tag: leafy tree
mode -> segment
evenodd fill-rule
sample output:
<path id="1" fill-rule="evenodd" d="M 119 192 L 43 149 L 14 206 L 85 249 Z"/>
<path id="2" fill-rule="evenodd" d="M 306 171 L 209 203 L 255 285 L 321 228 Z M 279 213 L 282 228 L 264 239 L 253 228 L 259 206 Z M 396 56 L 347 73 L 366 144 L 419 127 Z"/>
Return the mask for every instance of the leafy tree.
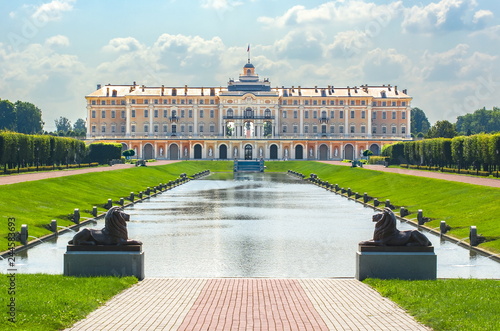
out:
<path id="1" fill-rule="evenodd" d="M 271 122 L 268 122 L 268 121 L 264 123 L 264 127 L 263 128 L 264 132 L 264 136 L 267 137 L 271 136 L 272 134 L 272 127 Z"/>
<path id="2" fill-rule="evenodd" d="M 66 117 L 62 117 L 62 115 L 60 118 L 55 120 L 56 131 L 65 133 L 71 130 L 71 122 Z"/>
<path id="3" fill-rule="evenodd" d="M 456 130 L 461 134 L 471 135 L 472 134 L 500 132 L 500 108 L 494 107 L 491 111 L 484 108 L 476 110 L 473 114 L 466 114 L 462 116 L 457 117 Z"/>
<path id="4" fill-rule="evenodd" d="M 416 135 L 421 132 L 425 134 L 426 133 L 427 133 L 431 126 L 429 121 L 424 112 L 424 111 L 416 107 L 411 109 L 411 133 L 415 134 Z"/>
<path id="5" fill-rule="evenodd" d="M 15 131 L 17 125 L 16 120 L 16 116 L 15 105 L 10 102 L 11 101 L 5 100 L 0 100 L 0 130 L 8 130 Z"/>
<path id="6" fill-rule="evenodd" d="M 457 133 L 455 129 L 455 125 L 450 122 L 446 120 L 441 120 L 443 121 L 438 121 L 431 127 L 427 133 L 427 138 L 451 138 L 456 137 Z"/>
<path id="7" fill-rule="evenodd" d="M 126 150 L 122 152 L 122 155 L 128 159 L 133 156 L 135 155 L 135 150 L 133 149 L 128 149 L 130 150 Z"/>
<path id="8" fill-rule="evenodd" d="M 73 125 L 73 130 L 75 135 L 78 136 L 85 136 L 87 131 L 85 119 L 80 118 L 76 120 L 76 121 Z"/>
<path id="9" fill-rule="evenodd" d="M 44 122 L 42 120 L 42 111 L 37 107 L 33 104 L 28 102 L 17 101 L 15 104 L 15 108 L 17 120 L 16 127 L 16 131 L 20 133 L 33 134 L 41 132 L 43 129 Z"/>

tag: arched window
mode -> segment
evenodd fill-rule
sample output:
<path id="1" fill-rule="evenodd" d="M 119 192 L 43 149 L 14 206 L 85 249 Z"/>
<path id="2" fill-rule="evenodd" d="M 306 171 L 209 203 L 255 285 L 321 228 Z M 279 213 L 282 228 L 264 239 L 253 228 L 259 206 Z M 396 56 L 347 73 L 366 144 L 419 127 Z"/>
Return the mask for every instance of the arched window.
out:
<path id="1" fill-rule="evenodd" d="M 227 111 L 227 116 L 228 118 L 232 118 L 233 116 L 233 111 L 230 107 Z"/>
<path id="2" fill-rule="evenodd" d="M 271 118 L 271 111 L 270 109 L 266 109 L 264 114 L 265 118 Z"/>

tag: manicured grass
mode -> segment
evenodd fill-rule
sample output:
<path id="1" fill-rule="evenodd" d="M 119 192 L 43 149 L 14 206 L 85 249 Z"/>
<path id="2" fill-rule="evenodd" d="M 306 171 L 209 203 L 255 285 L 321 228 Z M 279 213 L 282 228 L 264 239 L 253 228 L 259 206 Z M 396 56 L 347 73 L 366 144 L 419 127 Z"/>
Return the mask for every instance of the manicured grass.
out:
<path id="1" fill-rule="evenodd" d="M 435 330 L 458 331 L 466 330 L 483 331 L 493 331 L 500 330 L 500 280 L 451 279 L 430 281 L 413 281 L 391 280 L 368 279 L 363 281 L 373 287 L 384 296 L 399 304 L 419 321 Z"/>
<path id="2" fill-rule="evenodd" d="M 15 282 L 16 288 L 14 293 L 16 313 L 16 323 L 8 322 L 7 305 L 10 301 L 10 296 L 2 294 L 0 298 L 0 304 L 3 308 L 0 326 L 0 330 L 59 330 L 70 326 L 87 315 L 113 296 L 137 282 L 136 277 L 125 277 L 121 278 L 111 277 L 94 277 L 90 278 L 70 277 L 59 275 L 33 274 L 17 274 Z M 9 280 L 4 276 L 4 283 Z M 7 293 L 7 287 L 4 288 Z"/>
<path id="3" fill-rule="evenodd" d="M 74 208 L 79 208 L 82 220 L 91 217 L 92 206 L 97 206 L 99 213 L 105 212 L 104 205 L 110 197 L 116 204 L 121 197 L 128 197 L 131 192 L 137 193 L 147 188 L 176 179 L 182 172 L 191 175 L 207 169 L 215 171 L 232 171 L 233 162 L 226 161 L 184 161 L 162 166 L 138 167 L 127 169 L 103 172 L 83 174 L 0 186 L 0 221 L 5 225 L 0 227 L 0 251 L 7 250 L 7 235 L 8 231 L 7 219 L 11 217 L 15 218 L 17 231 L 19 231 L 22 224 L 28 224 L 29 235 L 39 237 L 51 233 L 46 227 L 53 219 L 57 220 L 59 226 L 73 225 L 71 219 Z"/>
<path id="4" fill-rule="evenodd" d="M 308 177 L 310 173 L 316 173 L 321 179 L 362 194 L 365 192 L 383 202 L 389 198 L 398 211 L 400 206 L 408 208 L 411 213 L 407 218 L 415 218 L 419 209 L 423 210 L 425 216 L 433 220 L 425 225 L 430 228 L 439 228 L 440 221 L 444 220 L 453 229 L 447 234 L 468 241 L 469 229 L 471 225 L 477 226 L 478 233 L 486 237 L 487 241 L 479 246 L 496 253 L 500 252 L 500 189 L 449 181 L 376 171 L 365 169 L 331 165 L 318 162 L 298 161 L 281 162 L 266 162 L 266 171 L 286 171 L 290 169 L 302 173 Z"/>

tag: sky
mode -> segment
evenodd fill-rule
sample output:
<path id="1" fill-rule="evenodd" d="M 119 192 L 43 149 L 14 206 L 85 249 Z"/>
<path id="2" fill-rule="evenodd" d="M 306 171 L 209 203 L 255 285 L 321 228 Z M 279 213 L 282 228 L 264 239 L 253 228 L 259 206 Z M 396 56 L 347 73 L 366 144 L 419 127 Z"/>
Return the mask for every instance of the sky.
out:
<path id="1" fill-rule="evenodd" d="M 150 86 L 226 86 L 229 78 L 237 78 L 247 60 L 249 44 L 251 60 L 261 78 L 269 78 L 273 86 L 350 86 L 391 84 L 407 90 L 412 99 L 412 107 L 423 109 L 432 124 L 439 120 L 456 121 L 456 117 L 483 108 L 500 107 L 500 1 L 492 0 L 335 0 L 331 1 L 261 0 L 148 0 L 141 1 L 63 0 L 18 1 L 0 0 L 0 99 L 30 101 L 42 109 L 45 131 L 55 130 L 54 120 L 64 115 L 73 123 L 79 118 L 86 118 L 85 96 L 95 90 L 97 84 L 136 84 Z"/>

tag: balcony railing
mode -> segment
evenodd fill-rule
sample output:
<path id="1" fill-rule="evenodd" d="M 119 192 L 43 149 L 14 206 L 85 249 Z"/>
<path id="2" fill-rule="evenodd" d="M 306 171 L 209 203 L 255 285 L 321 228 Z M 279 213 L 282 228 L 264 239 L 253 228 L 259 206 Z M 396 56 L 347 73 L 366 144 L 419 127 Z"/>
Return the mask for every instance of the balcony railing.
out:
<path id="1" fill-rule="evenodd" d="M 275 118 L 275 116 L 268 115 L 260 116 L 251 115 L 250 117 L 249 115 L 243 116 L 237 116 L 227 115 L 222 117 L 224 118 L 222 119 L 265 119 L 274 120 Z"/>

